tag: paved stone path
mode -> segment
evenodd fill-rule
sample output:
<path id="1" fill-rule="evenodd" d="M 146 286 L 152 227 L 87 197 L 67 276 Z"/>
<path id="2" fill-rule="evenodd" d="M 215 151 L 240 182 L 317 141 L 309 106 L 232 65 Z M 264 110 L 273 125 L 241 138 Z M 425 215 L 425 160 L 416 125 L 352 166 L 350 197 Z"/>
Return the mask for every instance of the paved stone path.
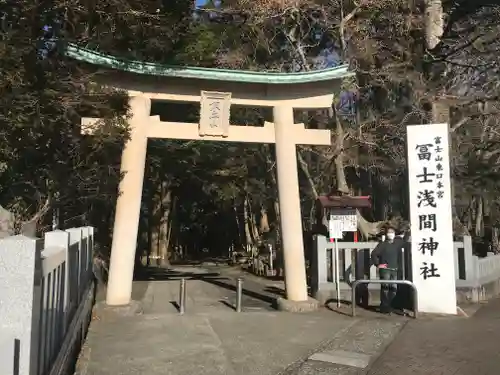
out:
<path id="1" fill-rule="evenodd" d="M 276 282 L 245 275 L 243 300 L 244 312 L 239 314 L 231 310 L 235 297 L 235 279 L 242 274 L 230 268 L 220 270 L 184 267 L 166 275 L 164 271 L 154 277 L 155 281 L 134 282 L 133 298 L 142 301 L 144 316 L 106 318 L 93 322 L 77 371 L 77 375 L 133 375 L 146 374 L 193 375 L 437 375 L 499 375 L 500 343 L 500 298 L 480 308 L 472 318 L 423 317 L 417 320 L 400 317 L 385 317 L 359 309 L 357 319 L 350 318 L 348 309 L 341 309 L 336 313 L 325 309 L 313 314 L 292 314 L 273 311 L 270 303 L 281 291 L 283 282 Z M 187 277 L 188 297 L 185 316 L 179 316 L 173 302 L 178 300 L 180 276 Z"/>
<path id="2" fill-rule="evenodd" d="M 396 318 L 392 319 L 382 318 L 376 319 L 362 319 L 351 325 L 343 332 L 335 337 L 324 346 L 316 350 L 314 354 L 310 356 L 305 360 L 289 367 L 283 374 L 290 375 L 313 375 L 320 374 L 347 375 L 364 374 L 366 369 L 364 365 L 359 367 L 354 366 L 355 362 L 363 362 L 368 361 L 365 365 L 374 362 L 390 343 L 398 334 L 406 322 L 404 319 Z M 342 365 L 346 353 L 352 361 L 351 366 Z"/>
<path id="3" fill-rule="evenodd" d="M 436 318 L 409 322 L 401 333 L 392 343 L 382 356 L 377 360 L 367 374 L 370 375 L 498 375 L 500 371 L 500 298 L 484 306 L 471 318 Z"/>
<path id="4" fill-rule="evenodd" d="M 186 311 L 192 313 L 205 313 L 222 311 L 233 311 L 236 301 L 236 278 L 242 274 L 229 275 L 213 270 L 197 267 L 178 267 L 174 270 L 166 273 L 168 279 L 151 282 L 142 300 L 146 313 L 156 314 L 173 313 L 178 313 L 180 282 L 181 278 L 185 278 L 187 294 Z M 245 279 L 243 286 L 242 305 L 244 311 L 274 311 L 272 304 L 280 290 L 266 290 L 266 286 L 257 282 L 250 277 Z"/>
<path id="5" fill-rule="evenodd" d="M 372 313 L 359 309 L 358 314 L 365 318 L 362 323 L 351 326 L 345 333 L 346 343 L 339 347 L 334 345 L 317 353 L 330 353 L 325 356 L 312 356 L 297 367 L 289 369 L 290 374 L 303 375 L 309 374 L 356 375 L 360 374 L 375 375 L 495 375 L 499 374 L 500 343 L 497 341 L 500 336 L 500 298 L 491 301 L 478 309 L 473 306 L 465 311 L 474 313 L 470 318 L 458 317 L 423 317 L 418 320 L 410 319 L 396 338 L 385 351 L 370 339 L 369 348 L 363 348 L 362 344 L 366 337 L 375 337 L 385 334 L 376 327 L 383 322 L 383 318 Z M 338 356 L 332 355 L 332 349 L 346 349 L 351 353 L 360 353 L 359 359 L 366 353 L 372 354 L 370 367 L 363 369 L 336 365 L 328 362 L 328 357 L 338 360 Z M 361 345 L 354 339 L 358 334 Z M 354 346 L 346 347 L 347 342 Z M 385 344 L 391 340 L 382 340 Z M 319 357 L 324 361 L 315 361 Z M 394 323 L 394 319 L 388 319 Z"/>
<path id="6" fill-rule="evenodd" d="M 181 316 L 171 314 L 159 315 L 148 315 L 93 322 L 78 369 L 78 375 L 109 375 L 113 374 L 130 375 L 146 374 L 193 375 L 242 375 L 311 374 L 303 364 L 309 362 L 307 358 L 319 351 L 344 348 L 362 350 L 368 355 L 375 353 L 399 331 L 400 327 L 386 321 L 376 327 L 381 333 L 373 338 L 369 337 L 362 338 L 360 334 L 367 326 L 358 320 L 332 318 L 324 312 L 305 315 L 283 313 L 257 312 L 239 314 L 227 311 L 214 314 L 197 314 Z M 352 374 L 351 367 L 336 366 L 340 374 Z M 350 330 L 360 323 L 357 334 Z"/>
<path id="7" fill-rule="evenodd" d="M 325 309 L 309 314 L 296 314 L 273 311 L 269 303 L 279 292 L 279 284 L 246 278 L 244 286 L 243 313 L 236 313 L 229 306 L 234 300 L 234 278 L 228 279 L 222 275 L 205 276 L 212 273 L 203 270 L 182 268 L 176 276 L 171 273 L 169 277 L 156 277 L 157 281 L 134 283 L 134 296 L 141 299 L 145 314 L 137 316 L 98 315 L 99 319 L 93 321 L 77 367 L 77 375 L 134 375 L 145 374 L 194 375 L 305 375 L 321 373 L 316 370 L 323 367 L 328 374 L 351 375 L 361 368 L 338 364 L 347 363 L 363 366 L 375 359 L 392 340 L 405 324 L 406 319 L 365 318 L 361 316 L 355 319 Z M 182 275 L 191 277 L 187 281 L 188 302 L 185 315 L 180 316 L 171 302 L 178 299 L 179 281 L 175 279 Z M 314 355 L 322 355 L 321 361 L 314 360 Z"/>

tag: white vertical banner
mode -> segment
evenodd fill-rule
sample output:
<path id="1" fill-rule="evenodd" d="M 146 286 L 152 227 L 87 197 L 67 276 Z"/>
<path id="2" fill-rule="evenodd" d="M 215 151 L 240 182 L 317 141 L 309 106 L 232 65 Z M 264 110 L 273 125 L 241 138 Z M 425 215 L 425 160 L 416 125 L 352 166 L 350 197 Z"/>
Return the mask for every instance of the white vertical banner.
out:
<path id="1" fill-rule="evenodd" d="M 449 143 L 449 129 L 448 124 L 429 124 L 407 126 L 407 147 L 410 203 L 412 271 L 413 281 L 418 289 L 419 311 L 430 313 L 456 314 L 457 310 L 454 261 L 455 262 L 452 226 L 452 218 Z"/>

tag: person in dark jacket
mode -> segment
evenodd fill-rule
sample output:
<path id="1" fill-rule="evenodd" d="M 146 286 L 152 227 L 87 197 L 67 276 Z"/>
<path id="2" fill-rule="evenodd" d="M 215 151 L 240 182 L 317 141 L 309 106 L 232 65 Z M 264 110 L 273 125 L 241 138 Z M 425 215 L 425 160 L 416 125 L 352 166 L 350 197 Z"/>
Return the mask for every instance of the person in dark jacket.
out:
<path id="1" fill-rule="evenodd" d="M 380 242 L 373 251 L 371 257 L 373 265 L 375 265 L 379 271 L 380 280 L 396 280 L 398 277 L 398 272 L 401 249 L 404 247 L 405 243 L 400 237 L 396 237 L 395 229 L 389 226 L 386 230 L 386 236 L 385 241 Z M 383 313 L 391 313 L 393 308 L 392 303 L 397 291 L 396 284 L 382 284 L 380 297 L 381 301 L 380 310 Z"/>

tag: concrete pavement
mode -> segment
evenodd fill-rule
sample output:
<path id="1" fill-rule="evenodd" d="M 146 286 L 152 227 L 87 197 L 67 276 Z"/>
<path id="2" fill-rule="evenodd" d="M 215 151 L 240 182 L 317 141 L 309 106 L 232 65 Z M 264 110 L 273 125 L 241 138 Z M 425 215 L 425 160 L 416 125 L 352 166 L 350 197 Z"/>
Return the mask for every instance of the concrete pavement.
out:
<path id="1" fill-rule="evenodd" d="M 193 267 L 154 277 L 155 281 L 134 282 L 133 297 L 141 302 L 144 311 L 143 315 L 125 317 L 105 314 L 93 322 L 77 368 L 77 375 L 135 375 L 139 374 L 204 375 L 426 375 L 495 375 L 499 373 L 500 346 L 497 339 L 500 335 L 500 299 L 492 301 L 478 310 L 471 318 L 423 316 L 420 320 L 382 316 L 360 309 L 356 319 L 347 316 L 348 309 L 340 309 L 338 314 L 327 309 L 307 314 L 294 314 L 273 311 L 271 301 L 279 294 L 282 284 L 249 276 L 244 279 L 243 313 L 235 313 L 231 307 L 235 298 L 235 278 L 241 274 L 228 268 L 221 275 L 214 271 Z M 186 314 L 180 317 L 173 302 L 177 301 L 180 276 L 188 276 Z"/>
<path id="2" fill-rule="evenodd" d="M 182 268 L 179 272 L 192 278 L 187 281 L 188 302 L 185 315 L 180 316 L 172 302 L 177 300 L 179 283 L 176 279 L 181 273 L 177 273 L 158 281 L 136 283 L 134 289 L 135 296 L 141 299 L 144 310 L 143 315 L 125 316 L 100 314 L 92 324 L 77 367 L 77 375 L 135 375 L 139 374 L 200 375 L 261 375 L 294 374 L 301 375 L 316 374 L 321 367 L 329 374 L 346 375 L 354 374 L 376 358 L 403 327 L 407 320 L 402 318 L 391 319 L 374 317 L 353 319 L 325 309 L 314 313 L 296 314 L 273 311 L 269 303 L 273 294 L 280 292 L 271 285 L 253 283 L 249 280 L 245 281 L 244 311 L 236 314 L 230 307 L 234 300 L 234 282 L 202 270 Z M 198 273 L 212 274 L 208 278 Z M 262 299 L 255 298 L 259 293 L 263 295 Z"/>
<path id="3" fill-rule="evenodd" d="M 378 359 L 368 371 L 368 375 L 495 375 L 500 374 L 500 347 L 498 338 L 500 337 L 500 299 L 496 299 L 481 308 L 471 318 L 434 318 L 408 322 L 405 328 Z"/>
<path id="4" fill-rule="evenodd" d="M 400 330 L 399 326 L 386 321 L 377 326 L 376 330 L 382 332 L 373 341 L 370 337 L 362 341 L 360 335 L 367 326 L 362 324 L 359 329 L 353 329 L 361 320 L 331 319 L 324 312 L 306 316 L 297 314 L 258 312 L 239 314 L 227 311 L 216 314 L 197 314 L 181 316 L 170 314 L 122 318 L 112 321 L 99 321 L 93 323 L 80 361 L 78 374 L 85 375 L 131 374 L 214 375 L 243 375 L 308 374 L 303 365 L 315 352 L 341 348 L 364 350 L 367 355 L 374 354 Z M 340 374 L 351 374 L 351 367 L 336 366 Z"/>
<path id="5" fill-rule="evenodd" d="M 392 318 L 369 319 L 364 318 L 357 320 L 344 331 L 320 348 L 316 349 L 314 354 L 310 355 L 303 361 L 293 366 L 291 366 L 282 374 L 291 375 L 314 375 L 319 374 L 348 375 L 363 374 L 370 364 L 373 363 L 398 334 L 405 324 L 406 320 L 397 318 L 391 319 Z M 349 361 L 350 366 L 346 365 Z M 357 364 L 362 365 L 357 367 Z"/>

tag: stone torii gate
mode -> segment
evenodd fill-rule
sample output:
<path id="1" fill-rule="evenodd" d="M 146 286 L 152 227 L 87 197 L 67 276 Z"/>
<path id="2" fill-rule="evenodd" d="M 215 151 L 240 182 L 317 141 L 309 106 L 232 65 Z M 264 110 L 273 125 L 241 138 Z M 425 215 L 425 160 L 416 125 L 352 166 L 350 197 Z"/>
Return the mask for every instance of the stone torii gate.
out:
<path id="1" fill-rule="evenodd" d="M 143 182 L 148 138 L 158 138 L 259 143 L 275 143 L 276 151 L 279 197 L 287 304 L 292 309 L 305 310 L 309 304 L 307 291 L 296 150 L 296 145 L 331 145 L 331 135 L 329 130 L 306 129 L 303 124 L 294 124 L 293 108 L 312 109 L 331 108 L 335 91 L 339 92 L 342 79 L 352 75 L 345 65 L 320 71 L 300 73 L 265 73 L 198 68 L 178 68 L 134 61 L 124 61 L 108 55 L 70 45 L 66 52 L 68 56 L 83 62 L 101 66 L 109 70 L 99 83 L 127 91 L 130 97 L 130 139 L 124 147 L 121 162 L 121 171 L 125 174 L 120 183 L 120 195 L 117 199 L 106 303 L 111 306 L 128 305 L 131 301 L 131 295 Z M 201 103 L 200 123 L 161 122 L 159 116 L 150 116 L 151 100 Z M 230 104 L 239 105 L 273 107 L 273 123 L 266 122 L 263 127 L 229 125 Z M 98 119 L 83 118 L 82 123 L 84 131 L 91 132 Z"/>

